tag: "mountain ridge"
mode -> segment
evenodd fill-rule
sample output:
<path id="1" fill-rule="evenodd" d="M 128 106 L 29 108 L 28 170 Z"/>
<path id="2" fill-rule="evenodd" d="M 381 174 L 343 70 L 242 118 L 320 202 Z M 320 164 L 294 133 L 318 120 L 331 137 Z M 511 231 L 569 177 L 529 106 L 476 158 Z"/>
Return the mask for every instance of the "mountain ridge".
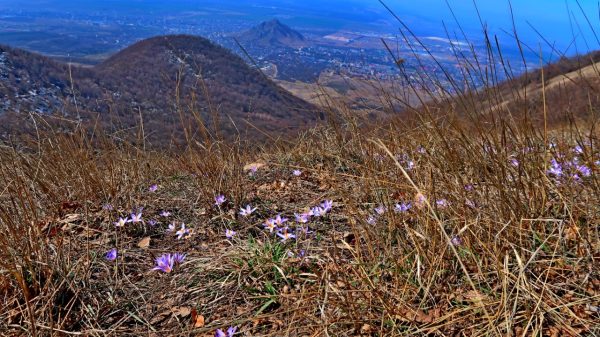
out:
<path id="1" fill-rule="evenodd" d="M 272 46 L 291 47 L 295 48 L 303 45 L 306 43 L 306 39 L 302 34 L 281 22 L 277 19 L 271 19 L 273 20 L 265 21 L 239 35 L 239 40 L 246 43 L 251 43 L 263 46 L 274 47 Z"/>
<path id="2" fill-rule="evenodd" d="M 168 133 L 160 128 L 176 129 L 182 123 L 180 114 L 191 120 L 200 120 L 207 125 L 216 125 L 229 135 L 239 132 L 248 132 L 255 127 L 270 133 L 280 133 L 298 130 L 316 122 L 315 107 L 281 88 L 228 50 L 200 37 L 185 35 L 168 35 L 155 37 L 140 41 L 122 50 L 94 67 L 78 67 L 58 62 L 49 58 L 22 50 L 0 47 L 3 62 L 0 65 L 0 77 L 4 79 L 0 88 L 0 98 L 5 97 L 4 102 L 0 107 L 0 120 L 6 121 L 7 112 L 13 112 L 12 118 L 18 118 L 18 112 L 31 111 L 43 114 L 58 114 L 90 120 L 96 115 L 116 117 L 122 129 L 137 124 L 140 111 L 145 114 L 151 131 L 167 138 Z"/>

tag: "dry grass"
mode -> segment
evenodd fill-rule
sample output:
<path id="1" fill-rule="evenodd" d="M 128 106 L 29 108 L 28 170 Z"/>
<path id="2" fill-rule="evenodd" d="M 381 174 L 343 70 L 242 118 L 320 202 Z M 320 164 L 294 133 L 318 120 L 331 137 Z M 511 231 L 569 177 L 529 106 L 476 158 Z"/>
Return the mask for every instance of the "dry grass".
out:
<path id="1" fill-rule="evenodd" d="M 10 335 L 210 335 L 215 328 L 237 325 L 245 335 L 341 336 L 346 335 L 589 335 L 598 334 L 600 288 L 598 262 L 600 251 L 596 135 L 569 128 L 549 133 L 557 147 L 547 147 L 542 131 L 508 124 L 488 125 L 485 133 L 467 134 L 463 125 L 445 120 L 408 126 L 394 125 L 366 134 L 339 126 L 314 129 L 293 143 L 281 143 L 258 151 L 217 144 L 209 150 L 196 149 L 177 154 L 162 154 L 107 142 L 93 144 L 79 136 L 54 136 L 25 151 L 7 150 L 2 153 L 1 272 L 3 303 L 0 329 Z M 290 217 L 328 198 L 335 201 L 332 213 L 309 224 L 313 233 L 284 244 L 261 228 L 262 221 L 279 213 Z M 546 172 L 550 158 L 562 153 L 567 161 L 576 156 L 572 149 L 579 142 L 585 149 L 579 160 L 593 168 L 593 174 L 578 181 L 566 179 L 559 182 Z M 154 257 L 167 252 L 187 252 L 187 260 L 170 275 L 152 271 Z M 117 230 L 112 222 L 143 206 L 145 219 L 159 218 L 156 226 L 131 224 Z M 189 239 L 178 241 L 165 227 L 172 220 L 188 224 L 194 231 Z M 238 216 L 235 210 L 249 202 L 259 209 L 248 219 Z M 379 204 L 389 209 L 373 225 L 365 221 Z M 395 203 L 411 201 L 414 206 L 408 213 L 392 212 Z M 230 201 L 221 209 L 214 206 L 213 196 L 223 192 Z M 117 261 L 107 262 L 102 255 L 114 246 L 120 251 Z M 266 164 L 252 176 L 242 167 L 255 162 Z M 202 314 L 205 324 L 195 328 L 190 317 Z M 164 208 L 174 213 L 169 221 L 161 220 L 158 215 Z M 226 227 L 239 232 L 233 241 L 224 238 Z M 150 236 L 150 247 L 140 249 L 138 242 Z M 148 192 L 148 185 L 159 184 L 158 192 Z M 292 176 L 292 169 L 301 169 L 302 177 Z M 420 192 L 426 199 L 421 205 L 415 198 Z M 459 246 L 449 243 L 453 237 L 461 238 Z M 103 210 L 105 203 L 113 204 L 114 210 Z M 415 164 L 408 170 L 407 159 Z M 445 198 L 447 205 L 435 203 Z"/>

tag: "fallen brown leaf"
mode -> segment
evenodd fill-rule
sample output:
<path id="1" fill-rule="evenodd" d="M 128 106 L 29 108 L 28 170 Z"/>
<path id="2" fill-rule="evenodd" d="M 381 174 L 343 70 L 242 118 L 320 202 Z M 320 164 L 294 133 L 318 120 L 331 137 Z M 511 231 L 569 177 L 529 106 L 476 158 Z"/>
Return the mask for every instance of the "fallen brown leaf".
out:
<path id="1" fill-rule="evenodd" d="M 138 247 L 144 249 L 149 247 L 151 239 L 150 237 L 144 237 L 137 245 Z"/>
<path id="2" fill-rule="evenodd" d="M 187 307 L 175 307 L 171 309 L 173 315 L 178 316 L 184 318 L 190 315 L 192 310 L 191 308 Z"/>

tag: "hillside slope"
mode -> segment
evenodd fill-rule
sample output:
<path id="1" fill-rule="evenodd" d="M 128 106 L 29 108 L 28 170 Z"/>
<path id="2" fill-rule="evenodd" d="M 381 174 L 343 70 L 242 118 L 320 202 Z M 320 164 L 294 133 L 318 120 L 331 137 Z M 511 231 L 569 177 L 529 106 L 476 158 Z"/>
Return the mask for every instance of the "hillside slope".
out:
<path id="1" fill-rule="evenodd" d="M 4 103 L 0 108 L 1 119 L 12 121 L 31 111 L 44 114 L 54 114 L 86 121 L 94 119 L 99 113 L 103 125 L 120 128 L 127 128 L 138 122 L 141 113 L 149 133 L 159 140 L 167 137 L 182 124 L 186 125 L 197 124 L 199 118 L 208 126 L 216 125 L 227 135 L 248 130 L 253 137 L 256 133 L 245 121 L 267 132 L 288 132 L 313 124 L 316 120 L 313 106 L 284 90 L 245 63 L 241 58 L 203 38 L 184 35 L 156 37 L 139 42 L 114 55 L 104 62 L 94 67 L 72 67 L 35 54 L 3 47 L 0 50 L 0 94 Z M 3 123 L 6 134 L 16 127 L 17 123 Z"/>
<path id="2" fill-rule="evenodd" d="M 547 65 L 542 69 L 538 69 L 501 84 L 482 93 L 480 97 L 483 112 L 500 111 L 521 117 L 525 111 L 531 120 L 542 122 L 545 108 L 548 122 L 558 124 L 565 122 L 569 115 L 578 118 L 586 118 L 600 107 L 600 51 L 589 54 L 570 58 L 564 58 L 555 63 Z"/>

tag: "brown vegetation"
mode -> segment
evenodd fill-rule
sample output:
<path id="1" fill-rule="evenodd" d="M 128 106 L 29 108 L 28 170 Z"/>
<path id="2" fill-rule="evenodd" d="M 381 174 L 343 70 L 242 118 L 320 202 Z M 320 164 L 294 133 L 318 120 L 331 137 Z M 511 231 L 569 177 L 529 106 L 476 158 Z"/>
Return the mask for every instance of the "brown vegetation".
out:
<path id="1" fill-rule="evenodd" d="M 232 53 L 202 38 L 181 35 L 154 38 L 142 41 L 118 53 L 96 67 L 71 67 L 32 53 L 1 47 L 8 56 L 8 78 L 0 89 L 0 93 L 11 104 L 7 113 L 2 116 L 4 132 L 21 128 L 30 117 L 28 113 L 38 110 L 44 115 L 71 119 L 76 123 L 80 117 L 83 123 L 95 127 L 98 122 L 108 130 L 123 130 L 139 124 L 142 118 L 148 140 L 157 145 L 168 145 L 172 139 L 181 140 L 203 132 L 202 128 L 221 131 L 221 136 L 234 137 L 239 134 L 249 138 L 261 136 L 263 131 L 273 134 L 283 134 L 296 131 L 314 124 L 318 117 L 313 106 L 285 91 Z M 186 132 L 172 135 L 183 126 L 201 125 L 191 129 L 184 128 Z M 265 120 L 257 116 L 269 116 Z"/>

